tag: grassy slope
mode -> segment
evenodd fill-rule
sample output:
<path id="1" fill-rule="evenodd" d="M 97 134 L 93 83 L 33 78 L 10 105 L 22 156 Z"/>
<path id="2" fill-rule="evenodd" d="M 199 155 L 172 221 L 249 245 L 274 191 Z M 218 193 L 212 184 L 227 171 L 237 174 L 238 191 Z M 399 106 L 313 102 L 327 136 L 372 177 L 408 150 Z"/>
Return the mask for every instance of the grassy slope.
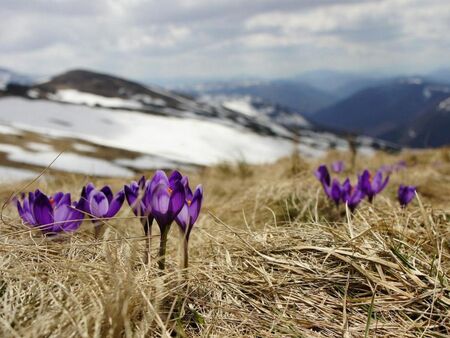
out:
<path id="1" fill-rule="evenodd" d="M 167 337 L 176 330 L 180 335 L 234 337 L 250 336 L 271 337 L 289 336 L 324 337 L 390 337 L 442 336 L 450 334 L 449 254 L 450 182 L 450 149 L 405 154 L 398 157 L 381 154 L 372 159 L 358 158 L 359 169 L 368 164 L 373 169 L 397 161 L 400 157 L 407 160 L 410 168 L 392 175 L 390 186 L 372 205 L 364 202 L 353 217 L 346 217 L 344 210 L 336 210 L 324 197 L 320 187 L 311 173 L 317 163 L 296 158 L 285 159 L 273 165 L 256 167 L 223 165 L 190 175 L 193 183 L 203 182 L 206 198 L 203 212 L 191 240 L 191 264 L 187 276 L 179 273 L 177 252 L 178 228 L 172 227 L 167 272 L 161 276 L 154 265 L 143 267 L 141 260 L 143 245 L 141 226 L 125 207 L 119 217 L 108 222 L 109 226 L 101 242 L 94 241 L 90 222 L 84 223 L 79 234 L 47 242 L 37 233 L 31 233 L 21 223 L 12 206 L 5 206 L 0 234 L 0 336 L 35 337 L 142 337 L 162 334 Z M 54 180 L 40 181 L 27 189 L 79 191 L 86 177 L 59 174 Z M 418 184 L 422 206 L 416 200 L 403 212 L 395 202 L 395 192 L 399 183 Z M 0 195 L 5 199 L 19 186 L 4 186 Z M 123 182 L 101 179 L 96 184 L 110 183 L 118 189 Z M 338 155 L 330 153 L 328 162 Z M 156 251 L 156 237 L 153 246 Z"/>

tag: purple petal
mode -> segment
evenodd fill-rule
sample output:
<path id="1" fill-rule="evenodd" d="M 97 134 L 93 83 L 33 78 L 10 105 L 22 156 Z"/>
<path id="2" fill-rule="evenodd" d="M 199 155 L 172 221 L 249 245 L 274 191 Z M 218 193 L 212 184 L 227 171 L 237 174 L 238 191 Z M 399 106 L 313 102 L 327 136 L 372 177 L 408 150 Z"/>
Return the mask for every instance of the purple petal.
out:
<path id="1" fill-rule="evenodd" d="M 192 200 L 193 198 L 193 194 L 191 189 L 189 185 L 189 181 L 187 176 L 184 176 L 180 181 L 183 185 L 185 189 L 185 195 L 186 200 Z"/>
<path id="2" fill-rule="evenodd" d="M 95 190 L 95 187 L 93 183 L 91 182 L 86 185 L 86 197 L 88 201 L 90 198 L 91 193 Z"/>
<path id="3" fill-rule="evenodd" d="M 136 182 L 131 182 L 130 186 L 126 185 L 124 187 L 125 199 L 126 197 L 127 202 L 132 209 L 134 214 L 137 216 L 141 216 L 143 214 L 143 210 L 141 210 L 139 203 L 139 201 L 137 201 L 137 189 L 139 189 L 139 187 Z"/>
<path id="4" fill-rule="evenodd" d="M 201 209 L 203 196 L 203 190 L 201 185 L 198 185 L 196 189 L 190 205 L 189 208 L 189 212 L 191 220 L 190 221 L 190 225 L 193 225 L 196 221 L 199 215 Z"/>
<path id="5" fill-rule="evenodd" d="M 62 230 L 66 232 L 72 232 L 78 229 L 82 222 L 84 217 L 83 213 L 75 209 L 69 207 L 70 211 L 67 217 L 67 221 L 62 224 L 61 225 Z"/>
<path id="6" fill-rule="evenodd" d="M 379 191 L 377 192 L 381 192 L 387 185 L 389 181 L 390 177 L 391 176 L 386 176 L 385 180 L 384 181 L 380 187 Z"/>
<path id="7" fill-rule="evenodd" d="M 149 188 L 152 193 L 156 186 L 162 183 L 166 185 L 167 186 L 169 186 L 169 181 L 164 171 L 160 170 L 156 170 L 155 174 L 150 182 L 150 186 Z"/>
<path id="8" fill-rule="evenodd" d="M 152 201 L 151 206 L 152 210 L 152 214 L 156 220 L 161 230 L 161 231 L 173 221 L 169 214 L 169 210 L 170 196 L 168 191 L 168 187 L 165 183 L 161 183 L 156 186 L 152 192 Z"/>
<path id="9" fill-rule="evenodd" d="M 353 212 L 365 196 L 365 195 L 361 190 L 357 189 L 354 192 L 347 201 L 347 204 L 350 210 Z"/>
<path id="10" fill-rule="evenodd" d="M 382 186 L 382 181 L 383 175 L 381 171 L 377 171 L 373 179 L 372 184 L 372 188 L 374 192 L 379 192 Z"/>
<path id="11" fill-rule="evenodd" d="M 336 173 L 341 173 L 344 169 L 344 165 L 343 161 L 336 161 L 334 162 L 333 162 L 331 166 L 333 171 Z"/>
<path id="12" fill-rule="evenodd" d="M 189 204 L 185 203 L 180 211 L 176 217 L 176 221 L 184 233 L 188 229 L 189 225 L 191 222 L 191 217 L 189 211 L 188 205 Z"/>
<path id="13" fill-rule="evenodd" d="M 106 213 L 107 213 L 109 208 L 109 204 L 107 198 L 103 192 L 97 191 L 92 194 L 92 195 L 89 201 L 90 210 L 92 215 L 95 217 L 101 218 L 104 217 Z"/>
<path id="14" fill-rule="evenodd" d="M 138 183 L 137 183 L 140 189 L 143 189 L 146 183 L 146 181 L 145 176 L 143 176 L 139 179 Z"/>
<path id="15" fill-rule="evenodd" d="M 322 165 L 318 167 L 319 168 L 315 171 L 315 175 L 318 180 L 325 186 L 330 186 L 331 180 L 327 167 L 324 165 Z"/>
<path id="16" fill-rule="evenodd" d="M 53 213 L 53 209 L 51 204 L 49 200 L 45 194 L 39 193 L 34 201 L 33 213 L 37 224 L 41 225 L 45 225 L 50 224 L 54 222 Z"/>
<path id="17" fill-rule="evenodd" d="M 85 185 L 82 189 L 80 196 L 80 199 L 77 206 L 78 209 L 88 213 L 90 213 L 89 206 L 89 204 L 87 200 L 86 190 L 86 186 Z"/>
<path id="18" fill-rule="evenodd" d="M 173 190 L 170 196 L 169 211 L 173 220 L 178 213 L 179 213 L 185 202 L 185 194 L 184 187 L 179 180 L 174 185 Z"/>
<path id="19" fill-rule="evenodd" d="M 99 191 L 103 192 L 103 193 L 106 197 L 109 203 L 110 202 L 111 202 L 113 198 L 113 193 L 110 187 L 109 186 L 105 186 Z"/>
<path id="20" fill-rule="evenodd" d="M 26 223 L 30 225 L 36 225 L 36 222 L 32 213 L 28 207 L 25 207 L 25 202 L 29 202 L 28 201 L 26 198 L 24 201 L 24 206 L 22 209 L 22 205 L 21 205 L 19 200 L 17 200 L 17 207 L 19 215 L 25 223 Z"/>
<path id="21" fill-rule="evenodd" d="M 55 204 L 56 206 L 64 196 L 65 194 L 62 192 L 58 192 L 56 193 L 52 196 L 52 197 Z"/>
<path id="22" fill-rule="evenodd" d="M 341 198 L 341 188 L 339 182 L 335 179 L 333 182 L 331 187 L 330 198 L 338 205 Z"/>
<path id="23" fill-rule="evenodd" d="M 59 206 L 54 209 L 54 221 L 57 223 L 66 221 L 70 213 L 70 204 L 60 204 Z"/>
<path id="24" fill-rule="evenodd" d="M 70 193 L 63 194 L 63 192 L 61 197 L 59 197 L 59 201 L 57 203 L 54 199 L 54 208 L 56 208 L 62 205 L 67 204 L 65 205 L 70 205 L 71 203 L 71 197 Z"/>
<path id="25" fill-rule="evenodd" d="M 175 170 L 170 174 L 169 181 L 170 185 L 174 185 L 176 183 L 174 182 L 180 181 L 184 178 L 183 177 L 179 171 Z"/>
<path id="26" fill-rule="evenodd" d="M 415 196 L 416 187 L 414 186 L 408 186 L 400 185 L 398 191 L 398 198 L 399 202 L 402 207 L 406 207 L 413 199 Z"/>
<path id="27" fill-rule="evenodd" d="M 152 211 L 155 211 L 160 214 L 166 214 L 169 209 L 170 196 L 168 190 L 168 186 L 163 183 L 161 183 L 156 186 L 152 192 Z"/>
<path id="28" fill-rule="evenodd" d="M 109 206 L 109 209 L 105 217 L 109 218 L 114 216 L 117 214 L 121 207 L 124 201 L 125 197 L 125 195 L 123 191 L 119 191 L 116 195 L 112 200 Z"/>

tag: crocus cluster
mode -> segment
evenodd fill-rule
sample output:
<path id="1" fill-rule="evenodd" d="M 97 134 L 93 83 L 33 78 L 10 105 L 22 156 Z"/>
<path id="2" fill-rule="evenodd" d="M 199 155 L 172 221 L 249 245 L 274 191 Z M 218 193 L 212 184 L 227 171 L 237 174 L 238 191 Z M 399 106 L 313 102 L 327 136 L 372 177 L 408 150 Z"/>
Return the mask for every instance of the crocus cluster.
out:
<path id="1" fill-rule="evenodd" d="M 145 233 L 149 239 L 151 235 L 151 225 L 155 219 L 161 232 L 160 242 L 159 259 L 158 263 L 160 268 L 164 270 L 166 245 L 168 234 L 172 223 L 176 221 L 182 231 L 184 238 L 183 242 L 185 255 L 184 264 L 187 268 L 187 248 L 190 232 L 199 215 L 203 196 L 203 191 L 201 185 L 198 186 L 193 194 L 189 185 L 188 178 L 175 170 L 168 178 L 163 171 L 158 170 L 152 178 L 147 180 L 144 176 L 137 182 L 132 182 L 124 187 L 125 195 L 128 202 L 136 216 L 140 217 Z M 150 242 L 148 238 L 147 243 L 147 252 L 149 260 Z"/>
<path id="2" fill-rule="evenodd" d="M 93 222 L 95 231 L 95 237 L 98 237 L 105 221 L 113 217 L 118 213 L 126 199 L 134 214 L 139 218 L 144 230 L 147 242 L 145 261 L 150 262 L 151 227 L 155 219 L 161 232 L 158 266 L 164 270 L 167 237 L 172 223 L 176 221 L 183 235 L 184 259 L 183 263 L 184 267 L 188 267 L 188 243 L 191 231 L 198 218 L 201 208 L 203 196 L 203 191 L 200 184 L 192 193 L 187 176 L 183 176 L 180 172 L 175 171 L 168 177 L 159 169 L 151 179 L 141 178 L 138 182 L 134 181 L 124 186 L 124 189 L 114 194 L 108 185 L 98 189 L 91 182 L 83 187 L 79 201 L 71 202 L 71 194 L 60 192 L 48 196 L 38 190 L 21 196 L 16 202 L 19 214 L 23 221 L 31 227 L 40 229 L 46 236 L 55 235 L 59 233 L 76 231 L 86 216 Z"/>
<path id="3" fill-rule="evenodd" d="M 372 181 L 370 172 L 366 170 L 360 175 L 358 175 L 357 182 L 354 186 L 351 183 L 350 178 L 346 178 L 342 184 L 340 182 L 336 177 L 332 180 L 328 169 L 326 165 L 321 165 L 315 172 L 315 177 L 319 180 L 323 187 L 325 193 L 338 207 L 341 202 L 347 205 L 349 209 L 353 212 L 363 199 L 367 197 L 370 203 L 372 202 L 374 197 L 385 188 L 389 181 L 389 175 L 383 178 L 383 174 L 381 171 L 377 171 Z"/>

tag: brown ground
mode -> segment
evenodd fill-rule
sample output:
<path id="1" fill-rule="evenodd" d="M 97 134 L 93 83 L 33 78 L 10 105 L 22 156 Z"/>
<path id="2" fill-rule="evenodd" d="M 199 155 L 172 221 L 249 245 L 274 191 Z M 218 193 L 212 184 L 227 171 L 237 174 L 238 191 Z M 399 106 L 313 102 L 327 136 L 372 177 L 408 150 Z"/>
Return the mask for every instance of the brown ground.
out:
<path id="1" fill-rule="evenodd" d="M 367 166 L 371 169 L 403 159 L 407 161 L 408 169 L 392 174 L 388 188 L 371 204 L 364 202 L 354 215 L 346 215 L 343 208 L 338 210 L 326 200 L 312 172 L 319 162 L 292 157 L 267 166 L 230 165 L 224 164 L 189 174 L 193 185 L 201 182 L 205 188 L 205 205 L 190 242 L 190 266 L 188 272 L 179 271 L 178 257 L 179 235 L 175 224 L 171 230 L 167 269 L 162 275 L 153 262 L 149 267 L 142 264 L 143 242 L 141 226 L 125 206 L 120 216 L 108 222 L 107 230 L 100 241 L 93 240 L 91 223 L 86 221 L 78 233 L 53 240 L 46 240 L 37 232 L 31 232 L 20 221 L 13 206 L 5 205 L 0 233 L 0 337 L 106 337 L 191 336 L 240 337 L 442 337 L 450 335 L 449 239 L 450 221 L 450 148 L 431 151 L 405 152 L 397 156 L 378 154 L 373 158 L 358 157 L 357 170 Z M 38 187 L 46 192 L 63 190 L 78 194 L 86 179 L 82 176 L 59 174 L 53 178 L 33 183 L 24 190 Z M 404 211 L 397 204 L 395 194 L 399 183 L 418 185 L 419 197 Z M 3 187 L 0 196 L 6 199 L 21 187 L 17 184 Z M 125 182 L 117 179 L 97 179 L 96 184 L 110 183 L 117 190 Z M 333 153 L 324 162 L 329 163 L 338 157 L 348 159 L 349 155 Z M 152 244 L 156 254 L 158 235 L 154 225 L 155 238 Z"/>

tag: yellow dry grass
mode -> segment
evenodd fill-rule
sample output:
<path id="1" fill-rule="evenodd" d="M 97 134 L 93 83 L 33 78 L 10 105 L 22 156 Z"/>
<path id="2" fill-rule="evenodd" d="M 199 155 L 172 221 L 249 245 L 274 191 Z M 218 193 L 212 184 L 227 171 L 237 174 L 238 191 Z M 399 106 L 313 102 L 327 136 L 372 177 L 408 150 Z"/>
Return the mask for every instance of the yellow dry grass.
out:
<path id="1" fill-rule="evenodd" d="M 125 206 L 119 216 L 107 222 L 107 229 L 100 241 L 93 240 L 91 223 L 86 221 L 78 233 L 52 240 L 45 239 L 22 224 L 13 205 L 5 205 L 0 232 L 0 337 L 149 337 L 153 336 L 260 337 L 442 337 L 450 335 L 449 239 L 450 221 L 450 149 L 432 151 L 406 152 L 396 156 L 379 153 L 374 158 L 357 157 L 357 168 L 345 172 L 350 175 L 366 166 L 372 169 L 404 159 L 409 165 L 407 169 L 393 174 L 388 188 L 371 204 L 364 202 L 354 215 L 336 209 L 325 198 L 312 173 L 319 162 L 292 157 L 267 166 L 230 165 L 224 164 L 189 174 L 193 184 L 201 182 L 205 188 L 204 208 L 190 243 L 190 268 L 184 272 L 179 271 L 178 232 L 175 224 L 171 231 L 166 272 L 161 275 L 154 263 L 146 267 L 142 262 L 144 240 L 140 223 Z M 59 174 L 53 178 L 33 183 L 28 189 L 40 188 L 46 192 L 65 190 L 77 194 L 88 179 L 80 176 Z M 394 197 L 399 183 L 419 185 L 419 197 L 405 210 L 400 209 Z M 95 179 L 96 184 L 110 183 L 117 190 L 124 182 L 119 180 Z M 0 195 L 5 199 L 20 186 L 5 185 Z M 324 162 L 343 157 L 349 159 L 347 154 L 331 153 Z M 157 237 L 152 244 L 156 254 Z"/>

